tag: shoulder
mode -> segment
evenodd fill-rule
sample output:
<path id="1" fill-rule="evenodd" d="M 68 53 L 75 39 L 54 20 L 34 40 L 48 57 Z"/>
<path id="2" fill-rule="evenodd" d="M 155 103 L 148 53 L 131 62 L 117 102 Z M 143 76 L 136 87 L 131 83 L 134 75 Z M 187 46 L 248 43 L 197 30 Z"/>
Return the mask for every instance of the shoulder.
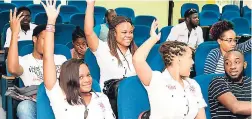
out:
<path id="1" fill-rule="evenodd" d="M 218 48 L 214 48 L 216 49 L 212 49 L 209 53 L 208 55 L 215 55 L 220 54 L 220 49 Z"/>
<path id="2" fill-rule="evenodd" d="M 30 26 L 32 30 L 38 25 L 31 23 L 30 22 Z"/>
<path id="3" fill-rule="evenodd" d="M 221 84 L 226 84 L 224 85 L 228 84 L 226 82 L 226 77 L 224 76 L 220 76 L 213 78 L 214 79 L 210 82 L 209 87 L 209 88 L 216 85 L 216 84 L 220 85 Z"/>

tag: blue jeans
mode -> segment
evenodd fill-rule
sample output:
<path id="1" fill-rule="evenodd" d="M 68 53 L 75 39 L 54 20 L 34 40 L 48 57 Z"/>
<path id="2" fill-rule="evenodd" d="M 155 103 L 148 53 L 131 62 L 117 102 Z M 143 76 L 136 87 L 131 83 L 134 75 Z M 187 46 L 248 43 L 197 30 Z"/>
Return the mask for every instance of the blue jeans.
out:
<path id="1" fill-rule="evenodd" d="M 34 102 L 29 100 L 25 100 L 21 102 L 20 102 L 17 107 L 17 117 L 20 119 L 36 119 L 36 102 Z"/>

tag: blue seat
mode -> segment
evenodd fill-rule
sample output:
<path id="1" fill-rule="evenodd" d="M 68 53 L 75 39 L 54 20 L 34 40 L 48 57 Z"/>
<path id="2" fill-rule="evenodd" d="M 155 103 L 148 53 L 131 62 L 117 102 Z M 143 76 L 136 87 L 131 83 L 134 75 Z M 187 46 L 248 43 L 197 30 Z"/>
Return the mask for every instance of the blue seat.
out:
<path id="1" fill-rule="evenodd" d="M 3 28 L 1 35 L 1 43 L 0 41 L 1 44 L 0 49 L 3 49 L 4 47 L 4 46 L 6 39 L 6 34 L 7 30 L 10 26 L 10 24 L 9 23 L 5 24 L 5 26 Z"/>
<path id="2" fill-rule="evenodd" d="M 36 110 L 37 108 L 37 119 L 55 119 L 55 118 L 51 105 L 50 107 L 50 102 L 48 96 L 47 96 L 44 84 L 43 82 L 42 85 L 41 83 L 38 89 L 37 96 L 37 101 L 36 106 L 37 106 Z M 92 85 L 92 89 L 96 92 L 100 92 L 100 87 L 98 82 L 95 81 L 97 80 L 93 80 Z"/>
<path id="3" fill-rule="evenodd" d="M 73 5 L 77 7 L 81 13 L 85 13 L 87 5 L 86 1 L 84 0 L 68 0 L 68 5 Z"/>
<path id="4" fill-rule="evenodd" d="M 251 50 L 250 52 L 246 52 L 244 55 L 246 63 L 247 61 L 247 66 L 245 70 L 245 75 L 251 77 L 251 64 L 252 66 L 251 61 L 251 55 L 252 57 Z"/>
<path id="5" fill-rule="evenodd" d="M 0 3 L 0 10 L 3 11 L 7 11 L 5 10 L 9 11 L 10 9 L 14 10 L 15 7 L 18 7 L 14 4 L 10 3 Z M 1 17 L 2 17 L 2 16 L 1 15 Z M 9 17 L 8 18 L 9 20 Z"/>
<path id="6" fill-rule="evenodd" d="M 64 55 L 66 58 L 67 59 L 71 59 L 71 55 L 70 50 L 67 46 L 60 44 L 55 44 L 54 50 L 54 54 Z M 33 44 L 30 44 L 23 46 L 19 54 L 19 56 L 23 56 L 29 54 L 33 52 Z"/>
<path id="7" fill-rule="evenodd" d="M 30 20 L 34 22 L 35 21 L 35 17 L 38 13 L 42 12 L 46 12 L 45 11 L 42 5 L 38 4 L 30 4 L 32 5 L 27 5 L 27 6 L 31 11 L 32 13 L 31 14 L 32 20 Z"/>
<path id="8" fill-rule="evenodd" d="M 35 24 L 39 25 L 42 24 L 47 24 L 47 16 L 45 12 L 39 12 L 41 13 L 37 13 L 35 17 Z M 58 24 L 62 23 L 62 16 L 60 15 L 59 14 L 56 20 L 56 24 Z"/>
<path id="9" fill-rule="evenodd" d="M 72 41 L 72 33 L 75 29 L 75 26 L 71 24 L 56 24 L 55 27 L 55 31 L 56 29 L 55 34 L 55 44 L 61 44 L 65 45 L 69 42 Z"/>
<path id="10" fill-rule="evenodd" d="M 220 14 L 219 6 L 215 4 L 205 4 L 202 8 L 201 12 L 206 11 L 214 11 L 218 16 L 219 18 Z"/>
<path id="11" fill-rule="evenodd" d="M 155 44 L 152 49 L 151 49 L 149 54 L 146 60 L 146 61 L 149 65 L 153 71 L 158 71 L 162 72 L 165 68 L 165 66 L 162 56 L 159 51 L 160 45 L 161 44 Z"/>
<path id="12" fill-rule="evenodd" d="M 116 12 L 118 16 L 125 16 L 129 18 L 133 21 L 135 18 L 135 14 L 133 9 L 132 8 L 124 7 L 119 7 L 115 9 Z"/>
<path id="13" fill-rule="evenodd" d="M 226 12 L 222 14 L 221 19 L 222 20 L 226 20 L 231 21 L 233 18 L 240 17 L 240 13 L 235 11 L 226 11 Z"/>
<path id="14" fill-rule="evenodd" d="M 199 45 L 196 50 L 195 55 L 195 66 L 196 76 L 203 74 L 204 74 L 204 67 L 207 56 L 212 49 L 219 47 L 219 46 L 216 41 L 215 43 L 211 42 L 209 43 L 207 40 L 207 42 L 204 42 Z"/>
<path id="15" fill-rule="evenodd" d="M 12 0 L 11 4 L 12 3 L 14 4 L 18 7 L 25 6 L 32 4 L 33 4 L 33 0 Z"/>
<path id="16" fill-rule="evenodd" d="M 148 15 L 140 15 L 135 17 L 134 25 L 145 25 L 149 27 L 151 27 L 151 25 L 154 19 L 156 19 L 156 17 Z"/>
<path id="17" fill-rule="evenodd" d="M 9 24 L 9 15 L 10 15 L 9 11 L 4 11 L 0 12 L 0 17 L 1 15 L 0 20 L 0 32 L 1 34 L 4 27 L 8 22 Z M 1 7 L 0 6 L 0 8 L 1 8 Z"/>
<path id="18" fill-rule="evenodd" d="M 168 37 L 173 26 L 167 26 L 163 27 L 160 31 L 161 33 L 161 37 L 159 43 L 160 41 L 160 44 L 164 43 Z"/>
<path id="19" fill-rule="evenodd" d="M 99 6 L 95 6 L 94 8 L 94 12 L 95 22 L 98 26 L 98 24 L 103 24 L 104 23 L 105 15 L 106 11 L 107 11 L 105 7 Z"/>
<path id="20" fill-rule="evenodd" d="M 243 16 L 248 12 L 250 12 L 251 14 L 252 8 L 251 10 L 248 6 L 244 6 L 242 9 L 242 16 Z"/>
<path id="21" fill-rule="evenodd" d="M 63 20 L 63 22 L 70 22 L 70 16 L 76 13 L 79 13 L 80 12 L 78 8 L 76 6 L 70 5 L 63 5 L 62 7 L 61 5 L 60 14 L 62 16 Z"/>
<path id="22" fill-rule="evenodd" d="M 84 22 L 85 14 L 83 13 L 77 13 L 70 16 L 70 24 L 72 24 L 76 26 L 80 26 L 81 29 L 84 29 Z M 94 27 L 96 25 L 95 18 L 94 16 Z"/>
<path id="23" fill-rule="evenodd" d="M 236 35 L 240 36 L 244 34 L 248 34 L 251 35 L 250 26 L 249 27 L 249 22 L 252 22 L 247 20 L 247 19 L 240 17 L 236 17 L 238 18 L 234 18 L 230 21 L 234 24 L 234 30 L 236 34 Z"/>
<path id="24" fill-rule="evenodd" d="M 199 13 L 199 6 L 197 4 L 193 3 L 186 3 L 182 5 L 181 8 L 181 12 L 180 10 L 181 14 L 181 18 L 184 18 L 184 14 L 186 10 L 187 11 L 189 9 L 193 8 L 197 10 Z"/>
<path id="25" fill-rule="evenodd" d="M 240 12 L 240 10 L 238 6 L 236 5 L 226 5 L 222 7 L 222 14 L 229 11 Z"/>
<path id="26" fill-rule="evenodd" d="M 249 11 L 245 13 L 243 17 L 244 18 L 248 20 L 249 21 L 249 25 L 251 28 L 251 11 Z"/>
<path id="27" fill-rule="evenodd" d="M 129 77 L 125 79 L 124 79 L 119 83 L 118 92 L 118 96 L 117 100 L 118 104 L 117 103 L 118 111 L 118 115 L 119 119 L 137 119 L 140 113 L 142 113 L 142 112 L 150 109 L 150 107 L 147 93 L 145 89 L 137 76 L 133 76 L 135 77 Z"/>
<path id="28" fill-rule="evenodd" d="M 139 46 L 141 45 L 150 37 L 149 33 L 150 35 L 150 27 L 143 25 L 136 25 L 133 27 L 135 27 L 133 32 L 134 36 L 134 41 L 138 47 Z"/>
<path id="29" fill-rule="evenodd" d="M 94 55 L 90 49 L 87 49 L 86 53 L 85 54 L 84 60 L 87 64 L 91 74 L 92 78 L 97 80 L 98 83 L 100 80 L 100 69 L 98 64 L 97 63 L 96 57 Z"/>
<path id="30" fill-rule="evenodd" d="M 204 99 L 207 104 L 207 107 L 205 109 L 207 119 L 211 119 L 210 110 L 210 106 L 208 100 L 208 88 L 209 84 L 213 79 L 214 78 L 218 76 L 222 76 L 225 74 L 205 74 L 197 76 L 194 78 L 196 81 L 200 86 L 202 94 Z"/>
<path id="31" fill-rule="evenodd" d="M 210 26 L 217 22 L 218 22 L 219 18 L 218 14 L 215 13 L 217 12 L 212 11 L 208 11 L 206 10 L 201 12 L 199 17 L 200 25 L 201 26 Z"/>

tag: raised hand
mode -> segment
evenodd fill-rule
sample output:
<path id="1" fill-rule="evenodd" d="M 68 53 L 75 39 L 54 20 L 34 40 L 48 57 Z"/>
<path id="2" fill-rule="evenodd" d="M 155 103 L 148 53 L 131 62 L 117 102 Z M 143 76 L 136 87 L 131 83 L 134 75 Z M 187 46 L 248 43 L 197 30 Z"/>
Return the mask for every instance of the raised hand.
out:
<path id="1" fill-rule="evenodd" d="M 60 11 L 61 3 L 57 8 L 56 10 L 56 0 L 51 1 L 53 0 L 46 0 L 46 6 L 42 1 L 41 3 L 43 6 L 46 12 L 48 19 L 48 23 L 51 24 L 55 24 L 57 18 Z"/>
<path id="2" fill-rule="evenodd" d="M 17 16 L 16 15 L 17 12 L 16 7 L 13 14 L 11 8 L 10 11 L 10 27 L 13 34 L 17 34 L 18 35 L 19 34 L 21 25 L 20 24 L 21 20 L 26 16 L 22 16 L 21 18 L 22 12 Z"/>
<path id="3" fill-rule="evenodd" d="M 95 0 L 86 0 L 87 4 L 95 4 Z"/>
<path id="4" fill-rule="evenodd" d="M 154 37 L 158 40 L 160 40 L 161 34 L 162 33 L 156 34 L 156 31 L 158 27 L 158 22 L 154 19 L 151 26 L 150 35 L 152 37 Z"/>

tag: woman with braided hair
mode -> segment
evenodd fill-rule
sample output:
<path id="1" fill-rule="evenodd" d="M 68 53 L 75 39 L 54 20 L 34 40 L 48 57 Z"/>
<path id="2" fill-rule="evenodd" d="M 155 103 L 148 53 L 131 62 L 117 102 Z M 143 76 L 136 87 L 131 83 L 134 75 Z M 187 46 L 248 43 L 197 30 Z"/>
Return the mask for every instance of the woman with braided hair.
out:
<path id="1" fill-rule="evenodd" d="M 207 74 L 216 73 L 218 74 L 225 73 L 224 66 L 223 56 L 230 50 L 234 49 L 238 49 L 244 53 L 250 51 L 251 51 L 251 39 L 243 43 L 237 44 L 236 34 L 233 29 L 233 25 L 231 22 L 227 21 L 221 21 L 216 23 L 211 27 L 210 32 L 211 38 L 217 41 L 219 45 L 219 47 L 212 50 L 211 50 L 206 59 L 205 65 L 204 68 L 204 73 Z"/>
<path id="2" fill-rule="evenodd" d="M 135 68 L 137 74 L 144 86 L 147 91 L 150 103 L 151 110 L 150 113 L 150 117 L 146 116 L 147 114 L 140 115 L 141 119 L 189 119 L 206 119 L 204 107 L 206 107 L 206 104 L 202 96 L 200 87 L 196 81 L 188 78 L 190 74 L 190 70 L 194 62 L 192 58 L 192 51 L 188 45 L 184 43 L 176 41 L 167 41 L 160 46 L 160 52 L 162 55 L 164 63 L 166 68 L 163 72 L 153 71 L 147 63 L 146 59 L 151 49 L 160 38 L 160 34 L 156 35 L 155 31 L 157 28 L 157 22 L 155 21 L 152 23 L 150 37 L 143 45 L 141 45 L 135 53 L 133 57 L 133 64 Z"/>

